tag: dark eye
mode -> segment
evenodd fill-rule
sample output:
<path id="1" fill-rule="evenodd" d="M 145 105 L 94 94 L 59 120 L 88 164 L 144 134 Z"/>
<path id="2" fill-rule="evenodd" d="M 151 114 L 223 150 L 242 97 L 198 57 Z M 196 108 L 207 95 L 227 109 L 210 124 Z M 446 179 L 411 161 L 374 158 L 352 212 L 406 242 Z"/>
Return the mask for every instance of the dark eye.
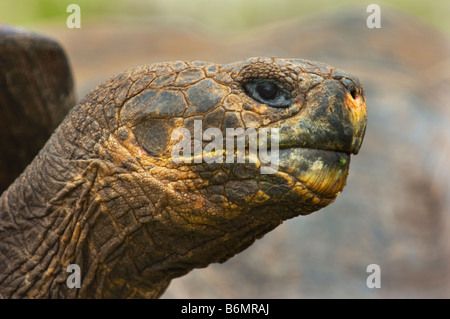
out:
<path id="1" fill-rule="evenodd" d="M 266 100 L 273 100 L 278 96 L 279 92 L 277 85 L 272 82 L 264 81 L 265 82 L 258 83 L 255 88 L 260 97 L 261 97 Z"/>
<path id="2" fill-rule="evenodd" d="M 258 102 L 266 104 L 272 107 L 279 108 L 284 108 L 288 107 L 292 103 L 289 97 L 289 93 L 282 89 L 280 85 L 277 81 L 267 79 L 261 80 L 256 80 L 250 81 L 244 84 L 244 88 L 247 94 Z"/>

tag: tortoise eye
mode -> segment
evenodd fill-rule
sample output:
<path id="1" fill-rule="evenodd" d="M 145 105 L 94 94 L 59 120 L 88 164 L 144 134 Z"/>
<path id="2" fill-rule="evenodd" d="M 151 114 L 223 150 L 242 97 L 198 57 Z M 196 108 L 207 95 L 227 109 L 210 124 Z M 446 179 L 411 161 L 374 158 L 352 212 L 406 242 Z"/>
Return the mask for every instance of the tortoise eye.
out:
<path id="1" fill-rule="evenodd" d="M 280 84 L 276 81 L 267 79 L 257 79 L 248 82 L 244 84 L 245 93 L 257 101 L 268 105 L 272 107 L 279 108 L 285 108 L 289 106 L 291 102 L 289 93 L 282 89 Z"/>
<path id="2" fill-rule="evenodd" d="M 273 100 L 278 96 L 279 92 L 277 85 L 272 82 L 267 81 L 263 81 L 265 82 L 258 83 L 255 88 L 259 95 L 261 97 L 266 100 Z"/>

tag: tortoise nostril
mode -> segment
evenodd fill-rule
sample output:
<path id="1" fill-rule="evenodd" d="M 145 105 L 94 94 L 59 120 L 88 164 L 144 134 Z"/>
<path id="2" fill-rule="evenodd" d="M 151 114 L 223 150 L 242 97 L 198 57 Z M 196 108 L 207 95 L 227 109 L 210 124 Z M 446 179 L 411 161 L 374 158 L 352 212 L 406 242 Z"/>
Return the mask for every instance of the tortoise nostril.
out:
<path id="1" fill-rule="evenodd" d="M 356 100 L 358 99 L 360 95 L 358 86 L 351 80 L 346 78 L 342 78 L 344 79 L 341 79 L 341 83 L 343 84 L 345 88 L 350 94 L 354 100 Z"/>
<path id="2" fill-rule="evenodd" d="M 357 91 L 356 87 L 352 87 L 351 89 L 350 87 L 350 91 L 349 89 L 351 95 L 354 100 L 357 100 L 359 96 L 358 89 Z"/>

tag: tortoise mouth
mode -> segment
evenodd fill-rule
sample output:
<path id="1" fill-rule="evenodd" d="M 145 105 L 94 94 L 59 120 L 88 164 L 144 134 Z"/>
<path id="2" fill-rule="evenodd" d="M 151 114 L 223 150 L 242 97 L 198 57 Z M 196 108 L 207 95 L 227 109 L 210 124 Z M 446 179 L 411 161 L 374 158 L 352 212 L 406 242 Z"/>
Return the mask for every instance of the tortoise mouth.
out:
<path id="1" fill-rule="evenodd" d="M 338 148 L 326 147 L 316 147 L 308 145 L 309 144 L 303 145 L 298 145 L 294 143 L 288 143 L 290 142 L 286 143 L 281 143 L 278 147 L 280 150 L 285 149 L 298 149 L 311 150 L 324 151 L 338 153 L 343 153 L 348 155 L 349 156 L 353 154 L 353 155 L 357 155 L 357 151 L 355 150 L 346 150 Z"/>
<path id="2" fill-rule="evenodd" d="M 348 174 L 350 161 L 350 153 L 334 150 L 327 150 L 297 147 L 279 148 L 279 167 L 280 171 L 287 173 L 295 178 L 303 185 L 319 197 L 333 199 L 338 196 L 345 186 Z"/>

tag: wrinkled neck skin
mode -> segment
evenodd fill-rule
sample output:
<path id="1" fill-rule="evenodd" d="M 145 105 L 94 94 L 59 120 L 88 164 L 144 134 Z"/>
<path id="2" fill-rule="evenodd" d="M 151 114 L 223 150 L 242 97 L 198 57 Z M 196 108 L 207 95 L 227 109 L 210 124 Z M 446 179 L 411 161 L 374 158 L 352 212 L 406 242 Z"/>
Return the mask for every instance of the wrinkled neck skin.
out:
<path id="1" fill-rule="evenodd" d="M 70 115 L 55 132 L 45 146 L 34 160 L 0 198 L 0 293 L 5 298 L 20 298 L 77 297 L 81 291 L 67 288 L 66 279 L 69 274 L 65 271 L 69 264 L 78 263 L 86 275 L 91 265 L 95 267 L 96 259 L 101 256 L 94 252 L 90 243 L 92 239 L 90 233 L 96 218 L 103 210 L 100 203 L 92 194 L 99 176 L 104 170 L 103 164 L 85 149 L 90 146 L 85 144 L 83 149 L 79 147 L 93 136 L 81 137 L 79 129 L 85 130 L 95 122 L 88 123 L 83 129 L 76 121 L 77 115 L 86 115 L 79 110 Z M 100 143 L 98 138 L 90 143 Z"/>
<path id="2" fill-rule="evenodd" d="M 258 210 L 257 214 L 240 217 L 233 212 L 241 208 L 226 209 L 208 202 L 193 186 L 189 195 L 181 192 L 183 185 L 188 185 L 189 175 L 181 184 L 179 174 L 172 175 L 156 165 L 150 175 L 136 159 L 129 157 L 122 163 L 115 162 L 112 155 L 109 162 L 81 152 L 73 159 L 75 149 L 79 150 L 79 140 L 70 138 L 76 130 L 71 121 L 65 121 L 39 155 L 20 177 L 1 197 L 0 216 L 0 292 L 4 298 L 155 298 L 160 296 L 173 278 L 184 274 L 196 267 L 205 267 L 213 261 L 224 261 L 249 246 L 254 240 L 278 225 L 282 220 L 267 222 L 264 210 Z M 104 159 L 109 157 L 104 144 L 108 143 L 110 154 L 122 154 L 127 151 L 109 135 L 109 139 L 104 135 L 97 141 L 104 146 L 94 147 Z M 79 265 L 81 272 L 81 288 L 68 288 L 66 281 L 73 272 L 66 272 L 69 264 Z M 214 220 L 205 218 L 210 210 L 218 213 Z M 180 191 L 166 185 L 177 182 Z M 273 212 L 267 211 L 267 215 L 273 220 Z"/>
<path id="3" fill-rule="evenodd" d="M 90 113 L 93 108 L 88 100 L 73 109 L 36 158 L 0 198 L 0 295 L 4 298 L 156 298 L 162 294 L 172 279 L 185 274 L 194 268 L 205 267 L 212 262 L 222 262 L 251 245 L 254 241 L 286 219 L 286 208 L 268 206 L 253 211 L 248 205 L 210 202 L 205 194 L 206 184 L 198 179 L 198 175 L 149 162 L 142 164 L 137 156 L 130 154 L 125 146 L 128 140 L 120 140 L 106 128 L 115 117 L 104 117 Z M 66 268 L 73 263 L 80 267 L 81 288 L 69 288 L 66 282 L 71 274 Z"/>

